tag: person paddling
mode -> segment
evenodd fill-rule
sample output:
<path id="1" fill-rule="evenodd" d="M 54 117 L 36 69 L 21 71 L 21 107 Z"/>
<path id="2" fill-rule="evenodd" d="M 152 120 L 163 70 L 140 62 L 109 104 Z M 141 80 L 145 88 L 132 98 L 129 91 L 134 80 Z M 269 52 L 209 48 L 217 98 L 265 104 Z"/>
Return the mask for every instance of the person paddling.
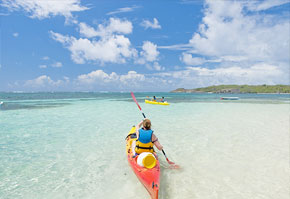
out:
<path id="1" fill-rule="evenodd" d="M 136 132 L 137 140 L 132 143 L 132 148 L 134 156 L 135 156 L 142 153 L 143 152 L 154 152 L 153 145 L 155 145 L 157 149 L 162 150 L 163 148 L 163 147 L 158 140 L 157 136 L 153 133 L 153 130 L 151 130 L 151 122 L 149 119 L 145 119 L 139 123 L 136 127 Z"/>
<path id="2" fill-rule="evenodd" d="M 164 102 L 165 101 L 163 96 L 160 100 L 160 102 Z"/>
<path id="3" fill-rule="evenodd" d="M 156 102 L 156 96 L 153 96 L 153 97 L 152 101 Z"/>

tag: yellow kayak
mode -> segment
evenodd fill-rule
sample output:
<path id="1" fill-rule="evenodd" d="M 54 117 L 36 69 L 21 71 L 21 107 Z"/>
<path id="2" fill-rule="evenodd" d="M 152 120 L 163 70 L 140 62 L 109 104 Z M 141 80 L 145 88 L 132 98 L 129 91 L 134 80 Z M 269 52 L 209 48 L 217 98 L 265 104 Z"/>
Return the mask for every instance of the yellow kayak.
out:
<path id="1" fill-rule="evenodd" d="M 148 100 L 145 99 L 145 103 L 151 104 L 162 105 L 171 105 L 169 103 L 165 101 L 166 102 L 160 102 Z"/>

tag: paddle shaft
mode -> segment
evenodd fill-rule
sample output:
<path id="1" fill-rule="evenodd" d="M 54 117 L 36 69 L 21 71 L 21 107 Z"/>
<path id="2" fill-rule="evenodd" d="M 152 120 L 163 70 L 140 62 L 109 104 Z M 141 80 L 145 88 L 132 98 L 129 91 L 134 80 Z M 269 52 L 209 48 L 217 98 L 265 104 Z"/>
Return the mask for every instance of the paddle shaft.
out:
<path id="1" fill-rule="evenodd" d="M 169 162 L 169 160 L 166 155 L 164 150 L 162 148 L 162 153 L 163 153 L 167 161 Z"/>
<path id="2" fill-rule="evenodd" d="M 135 97 L 133 92 L 131 92 L 131 95 L 133 99 L 137 105 L 139 109 L 142 113 L 143 117 L 146 118 L 146 117 L 142 110 Z"/>
<path id="3" fill-rule="evenodd" d="M 135 97 L 133 92 L 131 92 L 131 95 L 133 99 L 142 113 L 142 114 L 145 119 L 146 117 L 142 110 Z M 171 164 L 171 160 L 170 162 L 166 155 L 164 150 L 162 148 L 162 153 L 163 153 L 167 161 L 167 162 Z"/>

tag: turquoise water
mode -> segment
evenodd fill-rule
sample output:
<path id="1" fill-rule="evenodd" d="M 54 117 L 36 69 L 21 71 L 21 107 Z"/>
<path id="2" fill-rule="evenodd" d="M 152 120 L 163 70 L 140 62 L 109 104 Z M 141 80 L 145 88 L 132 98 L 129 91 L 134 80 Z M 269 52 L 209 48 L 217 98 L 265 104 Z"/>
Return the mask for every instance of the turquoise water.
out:
<path id="1" fill-rule="evenodd" d="M 130 93 L 0 93 L 0 101 L 4 102 L 0 107 L 0 198 L 41 198 L 45 199 L 54 198 L 101 198 L 140 199 L 150 197 L 130 169 L 125 154 L 125 138 L 131 126 L 137 123 L 142 119 L 142 115 L 131 97 Z M 136 93 L 135 95 L 147 117 L 151 119 L 154 129 L 170 160 L 179 164 L 183 168 L 179 170 L 170 170 L 161 152 L 159 156 L 161 161 L 161 182 L 160 199 L 175 199 L 194 198 L 198 199 L 227 198 L 265 198 L 270 199 L 275 198 L 284 199 L 289 198 L 289 131 L 290 95 L 258 94 L 223 95 L 213 94 Z M 163 106 L 144 104 L 144 98 L 155 95 L 159 97 L 164 96 L 171 106 Z M 220 100 L 221 96 L 238 96 L 241 100 L 231 101 Z"/>

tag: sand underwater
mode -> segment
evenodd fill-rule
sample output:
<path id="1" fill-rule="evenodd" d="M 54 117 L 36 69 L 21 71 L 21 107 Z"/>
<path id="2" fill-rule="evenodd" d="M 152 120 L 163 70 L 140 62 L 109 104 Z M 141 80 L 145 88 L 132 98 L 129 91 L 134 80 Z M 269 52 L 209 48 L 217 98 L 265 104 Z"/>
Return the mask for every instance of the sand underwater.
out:
<path id="1" fill-rule="evenodd" d="M 0 107 L 0 198 L 10 199 L 21 198 L 61 199 L 66 198 L 140 199 L 149 198 L 148 193 L 139 182 L 128 164 L 125 152 L 125 138 L 132 125 L 142 120 L 141 113 L 132 99 L 129 93 L 0 93 L 0 101 L 4 102 Z M 230 101 L 220 100 L 221 94 L 184 94 L 162 93 L 134 93 L 147 117 L 151 119 L 153 128 L 169 158 L 181 166 L 180 170 L 169 169 L 163 154 L 158 152 L 161 163 L 161 184 L 159 196 L 162 199 L 266 199 L 289 199 L 289 131 L 290 95 L 267 95 L 239 94 L 240 100 Z M 171 106 L 163 106 L 144 104 L 144 98 L 155 95 L 159 97 L 164 96 Z"/>

